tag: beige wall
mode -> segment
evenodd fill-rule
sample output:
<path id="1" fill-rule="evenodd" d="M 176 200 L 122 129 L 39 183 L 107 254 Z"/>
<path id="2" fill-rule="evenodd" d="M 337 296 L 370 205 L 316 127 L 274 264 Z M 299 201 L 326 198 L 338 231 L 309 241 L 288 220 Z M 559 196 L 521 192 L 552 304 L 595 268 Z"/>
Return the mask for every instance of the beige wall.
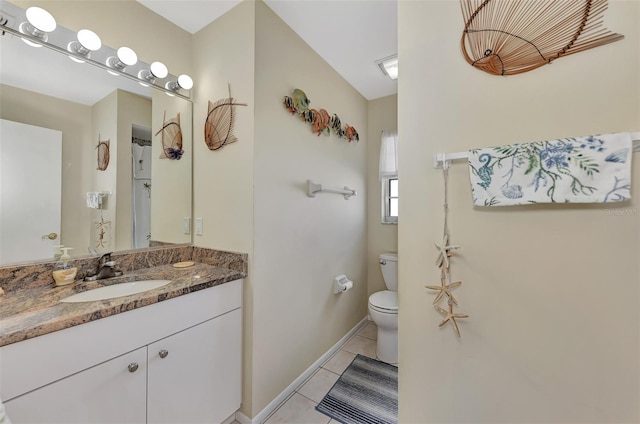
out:
<path id="1" fill-rule="evenodd" d="M 193 36 L 194 73 L 194 217 L 203 219 L 203 236 L 194 235 L 194 244 L 198 246 L 249 253 L 249 276 L 244 283 L 243 401 L 242 410 L 249 416 L 253 402 L 251 389 L 253 345 L 253 222 L 254 106 L 254 88 L 255 14 L 253 1 L 242 3 Z M 249 105 L 237 107 L 234 133 L 239 140 L 216 151 L 210 151 L 204 141 L 204 125 L 207 115 L 207 101 L 215 102 L 229 96 L 229 84 L 231 88 L 231 94 L 237 101 Z"/>
<path id="2" fill-rule="evenodd" d="M 62 131 L 62 195 L 61 244 L 77 249 L 70 254 L 85 254 L 89 238 L 89 225 L 79 225 L 79 223 L 89 223 L 89 211 L 85 206 L 85 193 L 89 188 L 89 176 L 92 170 L 88 163 L 95 164 L 95 160 L 87 146 L 91 137 L 91 108 L 86 106 L 5 85 L 0 85 L 0 118 Z"/>
<path id="3" fill-rule="evenodd" d="M 254 56 L 254 15 L 252 2 L 244 2 L 194 35 L 194 79 L 197 83 L 194 88 L 194 168 L 195 217 L 203 217 L 204 236 L 196 236 L 194 241 L 198 246 L 217 248 L 223 247 L 229 250 L 248 252 L 252 250 L 253 188 L 253 160 Z M 209 150 L 204 141 L 204 125 L 207 115 L 207 101 L 215 102 L 229 96 L 229 84 L 235 101 L 250 105 L 236 107 L 235 126 L 234 133 L 239 140 L 216 151 Z"/>
<path id="4" fill-rule="evenodd" d="M 194 121 L 197 129 L 205 120 L 208 100 L 215 101 L 227 96 L 227 83 L 231 84 L 233 98 L 249 105 L 237 108 L 235 133 L 239 141 L 216 151 L 208 151 L 201 131 L 195 130 L 194 216 L 203 218 L 204 235 L 195 237 L 195 245 L 249 253 L 249 278 L 245 279 L 244 319 L 243 414 L 253 417 L 366 315 L 366 269 L 364 264 L 366 235 L 366 211 L 365 178 L 367 142 L 367 101 L 343 80 L 261 2 L 246 1 L 194 35 L 194 63 L 196 86 Z M 336 113 L 360 131 L 361 143 L 348 143 L 332 137 L 315 137 L 308 126 L 286 112 L 281 100 L 295 87 L 304 87 L 315 105 Z M 314 200 L 305 196 L 306 179 L 313 179 L 330 186 L 350 185 L 359 190 L 360 195 L 347 201 L 338 195 L 319 195 Z M 332 294 L 332 278 L 346 272 L 356 283 L 355 289 L 341 296 Z M 318 335 L 310 344 L 308 334 Z"/>
<path id="5" fill-rule="evenodd" d="M 152 133 L 153 137 L 152 152 L 152 193 L 151 234 L 154 241 L 178 243 L 190 243 L 192 239 L 192 234 L 184 234 L 183 227 L 183 217 L 191 217 L 192 205 L 192 189 L 193 149 L 191 140 L 193 139 L 193 109 L 191 103 L 176 97 L 171 97 L 155 89 L 152 96 Z M 163 154 L 162 139 L 162 134 L 155 134 L 163 127 L 164 119 L 168 121 L 173 118 L 180 114 L 180 121 L 182 133 L 184 154 L 180 160 L 160 159 Z"/>
<path id="6" fill-rule="evenodd" d="M 460 53 L 461 16 L 458 1 L 399 1 L 399 59 L 403 66 L 399 83 L 400 185 L 402 218 L 399 227 L 400 423 L 558 423 L 562 422 L 627 423 L 640 421 L 639 401 L 640 351 L 639 234 L 638 199 L 622 205 L 547 205 L 485 209 L 472 207 L 468 171 L 463 161 L 451 166 L 449 191 L 451 241 L 462 246 L 452 259 L 452 277 L 465 283 L 454 292 L 462 311 L 471 317 L 460 324 L 462 339 L 456 338 L 451 327 L 437 328 L 442 317 L 432 308 L 433 294 L 424 289 L 425 282 L 437 283 L 439 274 L 433 263 L 436 253 L 433 243 L 441 237 L 443 180 L 441 172 L 433 168 L 432 159 L 437 152 L 455 152 L 479 147 L 619 131 L 640 130 L 640 24 L 640 3 L 633 1 L 611 1 L 605 19 L 606 27 L 625 35 L 625 40 L 557 60 L 554 64 L 518 76 L 494 77 L 470 67 Z M 639 173 L 634 169 L 633 199 L 638 198 Z M 622 216 L 610 215 L 609 210 L 630 213 Z"/>
<path id="7" fill-rule="evenodd" d="M 256 2 L 254 210 L 253 323 L 253 416 L 262 409 L 362 319 L 366 316 L 367 273 L 365 264 L 366 250 L 366 154 L 370 144 L 367 129 L 367 101 L 343 79 L 262 2 Z M 338 114 L 344 123 L 348 123 L 357 129 L 361 138 L 359 143 L 342 140 L 333 134 L 317 136 L 311 132 L 311 127 L 285 109 L 282 99 L 295 88 L 303 89 L 311 100 L 311 107 Z M 346 201 L 342 195 L 321 193 L 312 199 L 305 194 L 307 178 L 332 188 L 348 186 L 358 191 L 358 195 Z M 351 291 L 338 295 L 333 294 L 333 277 L 343 273 L 355 282 Z"/>
<path id="8" fill-rule="evenodd" d="M 90 138 L 90 143 L 93 149 L 92 154 L 92 167 L 89 191 L 94 192 L 112 192 L 109 196 L 103 197 L 103 206 L 102 210 L 94 209 L 90 210 L 92 221 L 86 224 L 90 226 L 90 242 L 92 247 L 99 253 L 114 251 L 116 244 L 117 212 L 118 198 L 117 194 L 118 138 L 118 90 L 114 91 L 92 106 L 92 134 Z M 109 140 L 109 162 L 105 170 L 97 170 L 97 149 L 98 141 L 105 141 Z M 102 220 L 111 223 L 104 230 L 104 234 L 101 238 L 98 234 L 103 231 L 97 224 Z"/>
<path id="9" fill-rule="evenodd" d="M 367 265 L 368 295 L 386 288 L 379 265 L 379 254 L 386 252 L 397 252 L 397 238 L 398 230 L 396 224 L 382 224 L 382 189 L 379 177 L 379 164 L 381 137 L 382 131 L 397 129 L 397 111 L 398 95 L 393 95 L 368 101 L 368 130 L 367 167 L 367 256 L 366 261 Z"/>
<path id="10" fill-rule="evenodd" d="M 126 250 L 132 248 L 132 225 L 133 221 L 132 214 L 132 155 L 131 151 L 132 137 L 132 126 L 136 124 L 144 127 L 151 128 L 152 114 L 152 104 L 150 99 L 121 90 L 117 90 L 117 145 L 114 157 L 117 161 L 113 165 L 117 171 L 116 189 L 114 195 L 117 200 L 116 219 L 118 223 L 116 230 L 115 250 Z M 179 229 L 181 223 L 176 223 Z"/>

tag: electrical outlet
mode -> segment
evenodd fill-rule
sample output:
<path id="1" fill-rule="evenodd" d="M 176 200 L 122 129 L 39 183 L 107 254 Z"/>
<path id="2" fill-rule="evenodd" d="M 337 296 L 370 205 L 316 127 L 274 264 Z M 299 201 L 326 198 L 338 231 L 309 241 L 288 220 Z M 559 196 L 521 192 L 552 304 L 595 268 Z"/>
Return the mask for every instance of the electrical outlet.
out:
<path id="1" fill-rule="evenodd" d="M 186 234 L 190 234 L 190 217 L 184 217 L 183 220 L 183 233 Z"/>
<path id="2" fill-rule="evenodd" d="M 195 221 L 195 234 L 198 235 L 202 236 L 203 234 L 203 225 L 202 218 L 196 218 Z"/>

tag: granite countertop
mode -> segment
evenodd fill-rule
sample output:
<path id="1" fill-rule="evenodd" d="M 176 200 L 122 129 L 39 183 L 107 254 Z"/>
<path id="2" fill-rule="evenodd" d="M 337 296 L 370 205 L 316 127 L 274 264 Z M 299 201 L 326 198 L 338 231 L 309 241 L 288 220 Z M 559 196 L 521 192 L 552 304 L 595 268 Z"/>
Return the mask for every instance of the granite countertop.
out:
<path id="1" fill-rule="evenodd" d="M 53 283 L 46 285 L 36 285 L 6 292 L 0 299 L 0 346 L 6 345 L 127 311 L 242 278 L 247 276 L 245 272 L 198 262 L 187 268 L 175 268 L 171 265 L 163 265 L 126 272 L 123 276 L 91 282 L 79 282 L 66 286 L 56 287 Z M 173 281 L 162 287 L 137 294 L 104 300 L 78 303 L 60 303 L 60 300 L 74 294 L 109 285 L 126 282 L 152 279 L 167 279 Z"/>

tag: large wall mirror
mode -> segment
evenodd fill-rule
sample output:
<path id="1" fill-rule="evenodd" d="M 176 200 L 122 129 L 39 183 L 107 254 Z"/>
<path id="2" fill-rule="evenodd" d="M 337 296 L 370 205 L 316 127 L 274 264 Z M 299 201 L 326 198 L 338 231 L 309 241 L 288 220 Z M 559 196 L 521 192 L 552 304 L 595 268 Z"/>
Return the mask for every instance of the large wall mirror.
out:
<path id="1" fill-rule="evenodd" d="M 0 254 L 0 266 L 55 258 L 58 245 L 74 248 L 68 253 L 78 256 L 167 245 L 191 243 L 192 169 L 192 104 L 185 95 L 169 96 L 166 92 L 124 77 L 111 75 L 105 70 L 87 63 L 78 63 L 59 50 L 28 45 L 18 36 L 6 33 L 0 37 Z M 12 14 L 15 29 L 25 17 L 24 10 L 6 1 L 1 1 L 2 11 Z M 70 31 L 58 26 L 50 38 Z M 142 68 L 149 65 L 137 63 Z"/>

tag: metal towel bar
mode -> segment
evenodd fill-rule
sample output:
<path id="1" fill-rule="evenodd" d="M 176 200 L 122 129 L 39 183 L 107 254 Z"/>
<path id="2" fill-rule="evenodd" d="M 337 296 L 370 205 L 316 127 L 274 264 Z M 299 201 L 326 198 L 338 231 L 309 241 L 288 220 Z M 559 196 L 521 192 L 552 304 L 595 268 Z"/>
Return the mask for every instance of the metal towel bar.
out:
<path id="1" fill-rule="evenodd" d="M 345 199 L 348 200 L 352 196 L 356 196 L 358 191 L 353 190 L 346 186 L 342 189 L 330 188 L 323 187 L 321 184 L 317 184 L 311 181 L 312 180 L 307 180 L 307 195 L 310 197 L 315 197 L 315 194 L 319 192 L 326 192 L 330 193 L 343 194 Z"/>

